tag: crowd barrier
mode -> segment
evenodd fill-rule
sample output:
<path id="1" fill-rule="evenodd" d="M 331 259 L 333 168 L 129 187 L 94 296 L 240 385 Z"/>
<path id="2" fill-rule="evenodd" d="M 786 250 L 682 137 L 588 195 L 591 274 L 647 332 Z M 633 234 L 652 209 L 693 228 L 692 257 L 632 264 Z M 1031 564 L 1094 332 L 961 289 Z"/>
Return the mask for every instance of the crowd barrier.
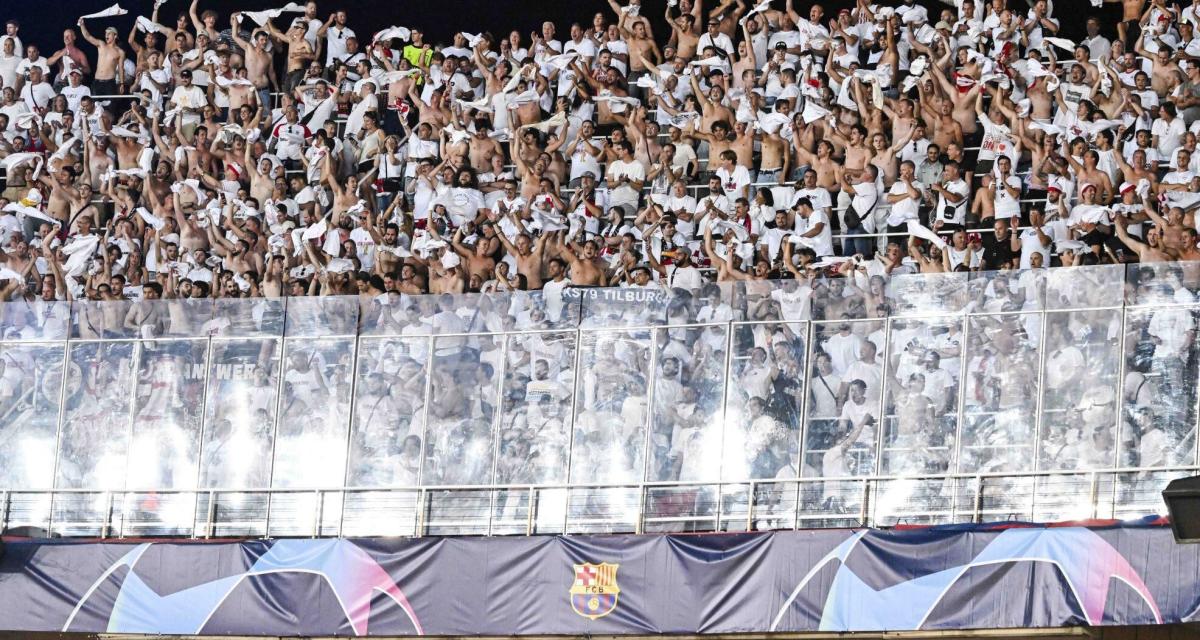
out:
<path id="1" fill-rule="evenodd" d="M 1171 263 L 1040 270 L 710 284 L 698 290 L 581 289 L 467 295 L 79 302 L 7 302 L 0 309 L 0 530 L 28 527 L 68 536 L 289 536 L 690 531 L 1136 516 L 1164 510 L 1158 493 L 1169 480 L 1196 470 L 1198 263 Z"/>

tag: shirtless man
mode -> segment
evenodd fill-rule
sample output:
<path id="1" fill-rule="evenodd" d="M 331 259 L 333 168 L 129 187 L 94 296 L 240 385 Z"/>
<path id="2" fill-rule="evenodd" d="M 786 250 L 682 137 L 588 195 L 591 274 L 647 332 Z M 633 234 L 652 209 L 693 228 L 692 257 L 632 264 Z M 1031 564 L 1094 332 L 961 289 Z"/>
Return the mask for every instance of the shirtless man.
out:
<path id="1" fill-rule="evenodd" d="M 1129 235 L 1127 229 L 1128 219 L 1122 215 L 1114 218 L 1116 237 L 1138 256 L 1140 262 L 1147 263 L 1172 261 L 1171 257 L 1157 245 L 1157 229 L 1153 228 L 1147 231 L 1147 242 L 1143 242 Z"/>
<path id="2" fill-rule="evenodd" d="M 602 286 L 605 280 L 605 262 L 599 258 L 600 249 L 595 240 L 587 240 L 581 245 L 572 239 L 569 244 L 564 243 L 560 237 L 557 241 L 558 254 L 569 263 L 569 278 L 574 285 L 585 286 Z"/>
<path id="3" fill-rule="evenodd" d="M 1139 24 L 1147 0 L 1103 0 L 1107 3 L 1121 3 L 1123 10 L 1122 22 L 1118 24 L 1117 29 L 1119 39 L 1124 42 L 1127 48 L 1131 48 L 1131 44 L 1139 39 L 1141 32 Z"/>
<path id="4" fill-rule="evenodd" d="M 298 19 L 293 21 L 286 34 L 281 32 L 269 21 L 266 25 L 272 38 L 288 46 L 286 67 L 287 73 L 284 90 L 289 93 L 302 82 L 309 62 L 316 59 L 316 55 L 312 47 L 305 38 L 306 30 L 304 22 Z"/>
<path id="5" fill-rule="evenodd" d="M 489 243 L 482 241 L 477 241 L 472 245 L 466 245 L 462 243 L 464 232 L 464 226 L 456 230 L 451 242 L 451 247 L 461 258 L 465 265 L 468 277 L 477 276 L 484 282 L 492 277 L 495 266 L 495 260 L 488 254 Z"/>
<path id="6" fill-rule="evenodd" d="M 698 74 L 693 73 L 690 78 L 693 91 L 701 107 L 700 132 L 712 132 L 712 126 L 717 122 L 732 122 L 736 121 L 735 114 L 723 104 L 725 93 L 723 88 L 717 85 L 711 86 L 707 94 L 702 91 L 697 78 Z"/>
<path id="7" fill-rule="evenodd" d="M 547 239 L 549 234 L 543 234 L 534 242 L 529 234 L 524 231 L 517 236 L 515 244 L 503 233 L 497 235 L 508 253 L 514 257 L 517 263 L 517 272 L 525 276 L 528 290 L 542 289 L 543 256 Z M 524 229 L 524 223 L 511 211 L 509 214 L 519 229 Z"/>
<path id="8" fill-rule="evenodd" d="M 671 8 L 668 3 L 666 10 L 666 19 L 673 32 L 673 38 L 676 42 L 676 55 L 685 60 L 691 60 L 695 55 L 700 36 L 697 32 L 694 15 L 686 13 L 674 19 L 670 17 Z"/>
<path id="9" fill-rule="evenodd" d="M 124 94 L 126 86 L 126 79 L 124 73 L 124 65 L 125 55 L 124 51 L 117 42 L 117 30 L 112 27 L 106 28 L 104 42 L 91 35 L 86 26 L 85 20 L 81 17 L 77 23 L 85 40 L 98 48 L 98 58 L 95 70 L 94 80 L 91 88 L 93 95 L 102 96 Z"/>
<path id="10" fill-rule="evenodd" d="M 826 140 L 821 140 L 817 145 L 817 150 L 815 154 L 799 146 L 795 146 L 796 154 L 800 165 L 808 165 L 816 174 L 818 186 L 829 191 L 838 191 L 843 170 L 842 163 L 836 161 L 833 155 L 834 148 L 832 144 Z"/>
<path id="11" fill-rule="evenodd" d="M 871 155 L 871 150 L 866 143 L 867 130 L 861 125 L 853 125 L 850 129 L 849 134 L 845 136 L 835 129 L 830 129 L 830 138 L 844 143 L 844 168 L 851 172 L 861 172 L 869 162 Z"/>
<path id="12" fill-rule="evenodd" d="M 246 72 L 246 76 L 253 84 L 259 95 L 258 104 L 266 106 L 271 105 L 270 96 L 270 76 L 273 65 L 273 54 L 268 50 L 269 36 L 268 31 L 256 30 L 252 36 L 253 44 L 241 38 L 239 29 L 242 18 L 242 13 L 234 13 L 231 19 L 233 41 L 244 51 L 244 65 Z"/>

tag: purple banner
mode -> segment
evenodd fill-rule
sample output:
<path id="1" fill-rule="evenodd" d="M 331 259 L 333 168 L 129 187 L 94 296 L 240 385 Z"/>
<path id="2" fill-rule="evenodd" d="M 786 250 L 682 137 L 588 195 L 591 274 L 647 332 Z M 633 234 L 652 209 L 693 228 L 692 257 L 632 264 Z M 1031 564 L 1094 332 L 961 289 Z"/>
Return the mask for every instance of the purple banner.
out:
<path id="1" fill-rule="evenodd" d="M 899 531 L 831 530 L 717 535 L 493 538 L 317 539 L 206 543 L 111 543 L 8 541 L 0 565 L 0 624 L 5 630 L 180 634 L 308 635 L 528 635 L 840 631 L 994 628 L 1166 623 L 1191 619 L 1200 605 L 1200 547 L 1175 545 L 1169 530 L 1162 527 L 950 528 Z"/>

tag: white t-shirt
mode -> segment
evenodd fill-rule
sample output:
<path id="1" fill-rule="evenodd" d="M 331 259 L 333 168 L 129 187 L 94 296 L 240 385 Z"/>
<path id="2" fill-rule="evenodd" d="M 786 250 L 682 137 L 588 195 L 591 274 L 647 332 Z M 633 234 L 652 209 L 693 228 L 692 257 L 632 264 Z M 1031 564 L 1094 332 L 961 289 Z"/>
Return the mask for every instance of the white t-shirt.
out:
<path id="1" fill-rule="evenodd" d="M 749 172 L 746 168 L 740 165 L 735 165 L 734 169 L 730 171 L 723 167 L 719 168 L 715 173 L 720 179 L 726 196 L 732 201 L 736 201 L 737 197 L 748 197 L 748 188 L 752 181 L 750 177 Z"/>
<path id="2" fill-rule="evenodd" d="M 619 179 L 625 177 L 632 181 L 640 182 L 645 180 L 645 170 L 643 165 L 637 160 L 626 161 L 616 160 L 609 164 L 607 176 L 609 187 L 611 191 L 610 200 L 612 206 L 627 205 L 637 208 L 640 192 L 629 185 L 618 185 Z"/>
<path id="3" fill-rule="evenodd" d="M 996 219 L 1008 219 L 1020 216 L 1020 208 L 1018 198 L 1013 196 L 1003 185 L 998 183 L 996 185 L 994 202 Z M 1004 182 L 1005 185 L 1017 189 L 1019 194 L 1022 185 L 1020 178 L 1013 176 L 1009 176 Z"/>
<path id="4" fill-rule="evenodd" d="M 939 193 L 936 210 L 933 214 L 944 223 L 949 224 L 964 225 L 970 190 L 965 181 L 959 179 L 942 185 L 944 190 L 963 197 L 956 203 L 952 203 L 945 198 L 944 194 Z M 947 207 L 953 212 L 953 217 L 946 217 Z"/>
<path id="5" fill-rule="evenodd" d="M 207 101 L 204 91 L 198 86 L 194 85 L 188 87 L 180 85 L 176 87 L 170 99 L 173 104 L 179 107 L 183 107 L 198 110 L 207 105 Z M 191 124 L 199 123 L 202 116 L 198 113 L 181 113 L 183 123 Z"/>
<path id="6" fill-rule="evenodd" d="M 887 221 L 887 225 L 898 226 L 903 224 L 908 220 L 919 220 L 919 198 L 906 197 L 901 200 L 892 203 Z M 888 191 L 888 195 L 905 195 L 909 192 L 907 186 L 902 180 L 897 180 Z M 919 192 L 923 190 L 923 186 L 919 182 L 913 181 L 913 187 Z"/>

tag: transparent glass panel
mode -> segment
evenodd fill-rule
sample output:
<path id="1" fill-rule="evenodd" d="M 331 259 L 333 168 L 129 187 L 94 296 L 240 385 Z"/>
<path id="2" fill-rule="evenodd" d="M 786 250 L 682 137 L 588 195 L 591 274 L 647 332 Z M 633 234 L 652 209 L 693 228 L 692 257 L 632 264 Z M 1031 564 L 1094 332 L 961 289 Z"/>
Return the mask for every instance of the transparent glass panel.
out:
<path id="1" fill-rule="evenodd" d="M 1146 305 L 1191 304 L 1197 301 L 1197 294 L 1200 290 L 1200 262 L 1172 263 L 1162 262 L 1130 265 L 1126 273 L 1126 303 L 1130 305 Z"/>
<path id="2" fill-rule="evenodd" d="M 1039 445 L 1039 469 L 1056 470 L 1112 469 L 1116 461 L 1116 424 L 1120 357 L 1121 311 L 1117 309 L 1050 313 L 1046 315 L 1041 434 Z"/>
<path id="3" fill-rule="evenodd" d="M 509 334 L 506 346 L 500 422 L 499 456 L 496 468 L 496 484 L 552 483 L 564 482 L 570 435 L 576 349 L 574 332 Z M 524 500 L 524 495 L 503 497 L 506 505 L 513 499 Z"/>
<path id="4" fill-rule="evenodd" d="M 576 304 L 580 307 L 581 327 L 655 326 L 667 323 L 667 314 L 673 295 L 670 290 L 631 287 L 627 288 L 568 288 L 563 291 L 565 305 Z"/>
<path id="5" fill-rule="evenodd" d="M 1013 520 L 1033 521 L 1033 506 L 1035 499 L 1035 478 L 1031 476 L 1007 477 L 989 476 L 981 478 L 982 484 L 979 490 L 979 517 L 981 522 Z"/>
<path id="6" fill-rule="evenodd" d="M 710 531 L 716 530 L 716 512 L 718 487 L 714 485 L 687 485 L 667 487 L 647 487 L 644 511 L 643 530 L 647 532 L 666 533 L 680 533 Z"/>
<path id="7" fill-rule="evenodd" d="M 1125 376 L 1122 387 L 1123 403 L 1120 437 L 1121 454 L 1119 464 L 1126 467 L 1158 467 L 1194 464 L 1196 452 L 1197 367 L 1200 362 L 1200 345 L 1195 336 L 1198 309 L 1192 307 L 1172 307 L 1130 309 L 1126 311 L 1124 356 L 1126 363 Z"/>
<path id="8" fill-rule="evenodd" d="M 423 447 L 429 339 L 421 337 L 397 339 L 362 338 L 359 343 L 349 470 L 347 482 L 351 486 L 416 486 L 419 478 Z M 355 500 L 364 501 L 377 494 L 355 493 Z"/>
<path id="9" fill-rule="evenodd" d="M 727 342 L 725 325 L 714 326 L 664 329 L 658 331 L 656 364 L 650 444 L 650 463 L 647 479 L 653 481 L 681 480 L 685 481 L 718 480 L 721 472 L 722 404 L 724 388 Z"/>
<path id="10" fill-rule="evenodd" d="M 882 387 L 884 372 L 880 346 L 886 342 L 886 327 L 884 322 L 872 321 L 858 322 L 845 319 L 838 322 L 813 323 L 813 367 L 810 373 L 808 415 L 805 437 L 804 467 L 800 475 L 807 477 L 822 476 L 832 478 L 871 475 L 875 474 Z"/>
<path id="11" fill-rule="evenodd" d="M 422 476 L 422 485 L 469 485 L 490 483 L 492 476 L 499 388 L 503 356 L 503 337 L 473 336 L 469 338 L 457 337 L 435 337 L 430 401 L 426 442 L 427 455 Z"/>
<path id="12" fill-rule="evenodd" d="M 966 308 L 971 299 L 968 287 L 969 274 L 962 272 L 951 272 L 947 273 L 909 274 L 893 275 L 887 282 L 887 297 L 892 303 L 892 316 L 927 315 L 942 315 L 956 313 Z"/>
<path id="13" fill-rule="evenodd" d="M 1031 337 L 1033 326 L 1040 332 L 1040 314 L 1006 314 L 970 317 L 968 324 L 966 370 L 964 376 L 962 433 L 960 437 L 959 468 L 961 472 L 995 472 L 1028 470 L 1033 453 L 1040 343 Z"/>
<path id="14" fill-rule="evenodd" d="M 816 279 L 812 281 L 812 310 L 814 319 L 834 322 L 844 319 L 852 320 L 882 317 L 886 314 L 880 312 L 885 308 L 886 280 L 881 276 L 869 277 L 863 276 L 854 278 L 834 277 Z"/>
<path id="15" fill-rule="evenodd" d="M 50 341 L 67 339 L 70 324 L 71 304 L 65 301 L 54 301 L 48 302 L 38 299 L 27 301 L 21 298 L 0 304 L 0 340 L 7 342 Z"/>
<path id="16" fill-rule="evenodd" d="M 303 336 L 317 337 L 326 336 L 353 336 L 358 327 L 359 296 L 320 296 L 318 297 L 291 297 L 286 299 L 285 332 L 288 337 Z"/>
<path id="17" fill-rule="evenodd" d="M 120 489 L 124 487 L 131 426 L 131 404 L 133 397 L 133 372 L 136 342 L 86 342 L 70 344 L 66 404 L 58 457 L 56 488 Z"/>
<path id="18" fill-rule="evenodd" d="M 72 338 L 89 340 L 135 338 L 140 336 L 138 320 L 140 316 L 134 308 L 134 300 L 79 300 L 72 303 L 72 313 L 74 322 Z"/>
<path id="19" fill-rule="evenodd" d="M 580 340 L 580 373 L 578 382 L 571 461 L 570 482 L 605 483 L 638 482 L 644 477 L 644 451 L 646 436 L 649 371 L 654 347 L 650 331 L 635 330 L 631 331 L 583 331 Z M 602 493 L 581 500 L 590 506 L 606 495 Z M 572 494 L 571 500 L 574 505 L 577 497 Z"/>
<path id="20" fill-rule="evenodd" d="M 28 344 L 0 343 L 0 487 L 12 489 L 49 488 L 53 483 L 55 453 L 63 379 L 63 365 L 66 354 L 64 344 Z"/>
<path id="21" fill-rule="evenodd" d="M 281 345 L 279 339 L 244 339 L 240 340 L 214 340 L 211 349 L 203 437 L 201 449 L 201 486 L 215 488 L 261 488 L 269 485 L 275 418 L 277 412 Z"/>
<path id="22" fill-rule="evenodd" d="M 261 537 L 267 535 L 269 494 L 261 492 L 224 492 L 212 494 L 201 493 L 197 501 L 197 519 L 199 531 L 213 537 Z"/>
<path id="23" fill-rule="evenodd" d="M 179 489 L 195 487 L 205 395 L 205 377 L 207 370 L 208 340 L 171 341 L 142 341 L 139 358 L 130 459 L 137 462 L 129 465 L 125 487 L 132 489 Z"/>
<path id="24" fill-rule="evenodd" d="M 1098 484 L 1094 484 L 1092 474 L 1055 474 L 1034 477 L 1035 489 L 1033 519 L 1038 522 L 1057 522 L 1089 519 L 1096 517 L 1096 496 L 1093 492 L 1098 490 Z"/>
<path id="25" fill-rule="evenodd" d="M 390 491 L 360 491 L 348 492 L 345 497 L 343 509 L 339 517 L 338 535 L 347 537 L 376 536 L 411 536 L 416 534 L 418 492 L 414 490 L 410 491 L 388 490 Z"/>
<path id="26" fill-rule="evenodd" d="M 1171 480 L 1194 475 L 1194 470 L 1174 470 L 1172 471 L 1149 471 L 1120 473 L 1114 487 L 1116 497 L 1113 517 L 1119 519 L 1128 519 L 1152 515 L 1167 515 L 1166 505 L 1162 498 L 1162 492 Z"/>
<path id="27" fill-rule="evenodd" d="M 1015 271 L 991 271 L 971 273 L 968 288 L 972 299 L 967 309 L 973 313 L 994 313 L 1041 310 L 1045 307 L 1047 273 L 1052 269 L 1030 269 Z"/>
<path id="28" fill-rule="evenodd" d="M 884 475 L 943 473 L 953 468 L 958 418 L 958 405 L 964 341 L 962 318 L 894 319 L 889 336 L 887 387 L 888 394 L 884 422 L 882 471 Z"/>
<path id="29" fill-rule="evenodd" d="M 800 501 L 804 507 L 797 518 L 799 528 L 852 527 L 863 525 L 865 520 L 862 513 L 864 492 L 867 482 L 861 479 L 812 479 L 801 482 Z"/>
<path id="30" fill-rule="evenodd" d="M 1046 269 L 1046 309 L 1054 310 L 1121 306 L 1124 298 L 1123 285 L 1125 278 L 1125 266 L 1120 264 Z"/>
<path id="31" fill-rule="evenodd" d="M 899 524 L 920 525 L 935 525 L 953 522 L 953 488 L 954 478 L 925 478 L 913 477 L 878 481 L 873 484 L 871 526 L 894 526 Z"/>
<path id="32" fill-rule="evenodd" d="M 114 524 L 115 530 L 114 535 L 127 536 L 168 536 L 191 535 L 194 524 L 197 495 L 192 493 L 134 492 L 127 492 L 122 495 L 116 508 L 120 511 L 120 519 Z M 192 474 L 192 483 L 195 479 L 195 470 L 193 461 Z"/>
<path id="33" fill-rule="evenodd" d="M 487 535 L 489 526 L 489 515 L 492 511 L 492 492 L 484 490 L 439 490 L 428 492 L 425 525 L 425 534 L 430 535 Z"/>
<path id="34" fill-rule="evenodd" d="M 158 308 L 157 313 L 165 317 L 164 336 L 177 337 L 195 337 L 204 335 L 207 329 L 212 327 L 213 311 L 213 300 L 206 298 L 187 298 L 179 299 L 158 300 L 152 303 Z"/>
<path id="35" fill-rule="evenodd" d="M 345 479 L 345 461 L 354 361 L 354 339 L 289 339 L 285 341 L 285 358 L 279 424 L 275 438 L 275 456 L 272 487 L 339 487 Z"/>
<path id="36" fill-rule="evenodd" d="M 724 435 L 722 476 L 728 482 L 748 479 L 793 478 L 798 475 L 801 414 L 804 398 L 804 376 L 808 337 L 808 323 L 776 323 L 734 324 L 734 338 Z"/>
<path id="37" fill-rule="evenodd" d="M 227 337 L 277 337 L 283 334 L 284 324 L 285 298 L 220 298 L 214 300 L 210 318 L 200 330 L 207 335 Z"/>
<path id="38" fill-rule="evenodd" d="M 636 487 L 614 487 L 586 488 L 573 488 L 569 490 L 567 532 L 572 534 L 595 533 L 630 533 L 635 531 L 640 514 L 641 504 L 641 491 Z"/>
<path id="39" fill-rule="evenodd" d="M 116 494 L 98 491 L 94 492 L 85 492 L 58 494 L 53 499 L 53 523 L 52 534 L 63 536 L 95 536 L 108 535 L 109 531 L 110 516 L 115 510 L 114 506 Z"/>

